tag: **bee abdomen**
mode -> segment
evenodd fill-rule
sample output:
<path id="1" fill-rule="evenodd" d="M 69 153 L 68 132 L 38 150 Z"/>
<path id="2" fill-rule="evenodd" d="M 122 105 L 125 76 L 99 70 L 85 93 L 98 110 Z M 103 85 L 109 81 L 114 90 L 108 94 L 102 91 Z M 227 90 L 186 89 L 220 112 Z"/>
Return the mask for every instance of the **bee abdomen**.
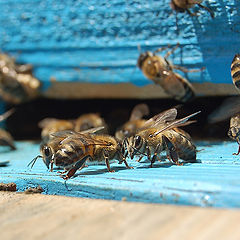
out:
<path id="1" fill-rule="evenodd" d="M 185 91 L 184 97 L 183 95 L 181 98 L 179 98 L 180 101 L 185 102 L 186 102 L 194 98 L 195 96 L 194 92 L 193 92 L 192 88 L 191 88 L 185 83 L 183 83 Z"/>
<path id="2" fill-rule="evenodd" d="M 236 54 L 234 57 L 234 58 L 231 65 L 231 74 L 233 82 L 236 87 L 240 89 L 240 54 Z"/>

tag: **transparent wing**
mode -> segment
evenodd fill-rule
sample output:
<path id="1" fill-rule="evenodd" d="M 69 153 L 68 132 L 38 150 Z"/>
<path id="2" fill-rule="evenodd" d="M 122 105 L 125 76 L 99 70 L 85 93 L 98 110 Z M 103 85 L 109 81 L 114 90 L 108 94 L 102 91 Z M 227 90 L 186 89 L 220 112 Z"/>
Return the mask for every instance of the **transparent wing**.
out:
<path id="1" fill-rule="evenodd" d="M 150 119 L 146 121 L 146 122 L 142 128 L 141 129 L 141 130 L 144 129 L 151 127 L 154 127 L 161 126 L 176 119 L 177 113 L 177 109 L 175 108 L 171 108 L 173 109 L 170 109 L 160 113 L 161 114 L 156 115 Z"/>
<path id="2" fill-rule="evenodd" d="M 238 96 L 236 97 L 227 98 L 217 109 L 216 109 L 209 115 L 208 120 L 209 123 L 214 123 L 223 121 L 230 118 L 240 112 L 240 97 Z"/>
<path id="3" fill-rule="evenodd" d="M 198 111 L 198 112 L 192 114 L 185 117 L 181 119 L 176 120 L 172 122 L 171 122 L 164 126 L 152 135 L 152 137 L 153 137 L 164 131 L 177 127 L 185 126 L 190 124 L 196 121 L 188 121 L 188 119 L 200 113 L 202 111 Z"/>
<path id="4" fill-rule="evenodd" d="M 133 109 L 131 113 L 130 120 L 131 121 L 137 120 L 143 118 L 141 117 L 145 116 L 149 114 L 149 109 L 147 105 L 145 104 L 140 104 L 136 105 Z"/>

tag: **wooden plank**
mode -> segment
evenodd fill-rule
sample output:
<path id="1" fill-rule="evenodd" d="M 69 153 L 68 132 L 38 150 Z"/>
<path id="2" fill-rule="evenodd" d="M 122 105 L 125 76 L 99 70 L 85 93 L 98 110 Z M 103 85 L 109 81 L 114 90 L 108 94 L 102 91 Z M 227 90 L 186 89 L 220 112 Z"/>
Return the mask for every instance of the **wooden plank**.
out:
<path id="1" fill-rule="evenodd" d="M 51 96 L 56 86 L 52 85 L 50 78 L 54 77 L 59 82 L 93 83 L 98 84 L 102 83 L 109 84 L 131 83 L 137 86 L 144 86 L 150 83 L 136 67 L 136 61 L 139 55 L 137 46 L 141 45 L 143 51 L 148 50 L 153 50 L 161 46 L 174 45 L 179 42 L 181 46 L 170 59 L 176 64 L 180 64 L 186 67 L 195 68 L 206 67 L 206 71 L 199 73 L 192 73 L 186 74 L 192 83 L 206 83 L 231 84 L 230 65 L 234 55 L 239 51 L 239 42 L 240 34 L 239 25 L 240 17 L 239 13 L 240 2 L 235 0 L 205 1 L 203 4 L 211 8 L 215 14 L 215 18 L 211 19 L 208 12 L 196 7 L 195 11 L 199 10 L 199 17 L 191 17 L 186 14 L 178 14 L 177 29 L 176 25 L 176 19 L 169 5 L 169 0 L 129 1 L 114 0 L 110 2 L 106 0 L 99 2 L 95 0 L 85 1 L 76 1 L 72 0 L 62 3 L 56 0 L 50 1 L 44 0 L 40 1 L 20 0 L 5 1 L 1 0 L 0 5 L 1 10 L 0 21 L 0 45 L 3 50 L 16 57 L 19 62 L 33 64 L 35 76 L 43 82 L 43 92 L 50 88 L 47 96 Z M 216 88 L 205 88 L 203 95 L 212 95 L 216 92 Z M 159 96 L 165 97 L 161 90 Z M 81 93 L 76 97 L 81 98 Z M 218 94 L 222 94 L 220 90 Z"/>
<path id="2" fill-rule="evenodd" d="M 239 220 L 240 214 L 239 210 L 226 210 L 192 207 L 180 207 L 165 205 L 134 203 L 100 200 L 81 199 L 65 197 L 40 195 L 28 195 L 16 193 L 0 193 L 0 228 L 2 240 L 15 239 L 33 239 L 86 239 L 137 239 L 141 240 L 146 239 L 164 239 L 168 240 L 177 239 L 194 239 L 198 240 L 217 239 L 221 240 L 230 239 L 240 239 Z"/>
<path id="3" fill-rule="evenodd" d="M 237 144 L 230 142 L 197 142 L 199 152 L 197 156 L 198 163 L 188 163 L 181 166 L 172 165 L 168 161 L 160 163 L 156 163 L 153 168 L 149 168 L 149 162 L 141 163 L 129 160 L 129 164 L 135 169 L 127 169 L 122 165 L 116 163 L 111 165 L 116 172 L 112 173 L 107 172 L 106 166 L 90 166 L 81 170 L 76 177 L 67 181 L 67 187 L 63 180 L 58 176 L 57 172 L 48 172 L 41 159 L 39 159 L 32 170 L 26 167 L 29 161 L 39 154 L 39 145 L 26 142 L 17 142 L 18 151 L 4 152 L 0 156 L 2 161 L 10 160 L 10 166 L 0 168 L 0 182 L 15 182 L 19 191 L 23 191 L 28 187 L 32 187 L 40 185 L 44 190 L 46 194 L 52 194 L 91 198 L 120 200 L 125 199 L 129 201 L 155 203 L 161 203 L 185 205 L 206 206 L 236 208 L 240 207 L 239 195 L 240 191 L 240 178 L 239 174 L 240 168 L 239 157 L 231 155 L 237 148 Z"/>

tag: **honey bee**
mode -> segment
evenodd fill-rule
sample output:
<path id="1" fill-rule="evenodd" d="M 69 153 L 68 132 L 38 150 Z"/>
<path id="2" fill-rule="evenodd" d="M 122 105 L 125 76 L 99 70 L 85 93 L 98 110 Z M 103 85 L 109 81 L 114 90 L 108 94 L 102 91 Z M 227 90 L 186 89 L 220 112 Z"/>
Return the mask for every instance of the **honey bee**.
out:
<path id="1" fill-rule="evenodd" d="M 190 135 L 177 127 L 188 125 L 196 121 L 188 121 L 188 119 L 194 116 L 200 112 L 200 111 L 190 115 L 181 119 L 176 119 L 177 113 L 177 109 L 173 108 L 157 115 L 147 121 L 141 130 L 138 131 L 135 136 L 133 136 L 127 139 L 124 144 L 126 145 L 129 156 L 130 156 L 132 160 L 134 156 L 137 155 L 141 158 L 143 155 L 146 156 L 151 163 L 150 168 L 157 159 L 158 155 L 165 150 L 167 154 L 167 157 L 169 160 L 177 165 L 181 165 L 178 159 L 180 158 L 186 161 L 191 162 L 196 162 L 196 148 L 191 139 Z"/>
<path id="2" fill-rule="evenodd" d="M 116 159 L 120 163 L 124 162 L 127 168 L 132 168 L 129 167 L 125 157 L 125 149 L 122 144 L 113 137 L 106 135 L 99 135 L 93 134 L 102 129 L 102 127 L 90 129 L 82 132 L 66 131 L 58 132 L 51 134 L 50 138 L 47 144 L 43 144 L 41 147 L 41 154 L 33 159 L 29 164 L 33 166 L 39 157 L 43 158 L 43 161 L 48 168 L 50 167 L 50 171 L 53 171 L 53 164 L 59 167 L 62 167 L 66 170 L 60 174 L 61 177 L 66 180 L 70 178 L 74 175 L 77 170 L 83 168 L 86 162 L 89 165 L 97 164 L 101 164 L 105 163 L 109 172 L 115 172 L 110 167 L 110 161 Z"/>
<path id="3" fill-rule="evenodd" d="M 117 132 L 116 130 L 115 137 L 118 139 L 123 141 L 126 137 L 129 137 L 135 134 L 139 128 L 140 129 L 145 124 L 146 120 L 144 119 L 142 119 L 142 117 L 149 114 L 149 109 L 147 105 L 145 104 L 137 104 L 133 109 L 131 113 L 129 121 L 127 121 Z"/>
<path id="4" fill-rule="evenodd" d="M 231 73 L 233 84 L 234 84 L 236 88 L 240 89 L 240 54 L 236 54 L 234 57 L 234 58 L 231 65 Z"/>
<path id="5" fill-rule="evenodd" d="M 104 127 L 101 131 L 101 133 L 107 133 L 107 125 L 104 120 L 105 119 L 101 118 L 99 114 L 95 113 L 87 113 L 89 114 L 84 114 L 80 116 L 80 117 L 76 119 L 75 124 L 74 130 L 77 132 L 87 130 L 92 128 L 103 127 Z"/>
<path id="6" fill-rule="evenodd" d="M 16 148 L 14 142 L 14 140 L 10 133 L 5 130 L 1 128 L 0 129 L 0 145 L 3 146 L 8 146 L 12 149 L 10 150 L 15 150 Z M 15 110 L 13 109 L 11 109 L 4 113 L 5 114 L 0 115 L 0 122 L 3 121 L 11 115 L 12 115 L 12 114 Z"/>
<path id="7" fill-rule="evenodd" d="M 38 126 L 43 129 L 42 130 L 41 134 L 42 138 L 43 139 L 47 140 L 51 134 L 59 131 L 70 130 L 74 130 L 75 125 L 74 122 L 75 121 L 59 119 L 51 118 L 46 118 L 42 120 L 38 123 Z"/>
<path id="8" fill-rule="evenodd" d="M 14 59 L 5 54 L 0 54 L 0 96 L 6 101 L 15 104 L 17 104 L 30 99 L 37 97 L 39 94 L 40 85 L 40 81 L 32 76 L 32 66 L 28 64 L 16 64 Z"/>
<path id="9" fill-rule="evenodd" d="M 202 0 L 171 0 L 170 3 L 171 8 L 177 12 L 184 12 L 186 11 L 189 15 L 194 16 L 198 15 L 195 13 L 193 13 L 188 9 L 194 7 L 196 5 L 197 5 L 201 8 L 205 9 L 206 10 L 210 13 L 211 17 L 214 18 L 214 12 L 212 10 L 205 6 L 201 4 L 204 1 Z"/>
<path id="10" fill-rule="evenodd" d="M 208 122 L 212 124 L 215 123 L 223 121 L 230 118 L 230 126 L 228 132 L 228 136 L 239 144 L 239 148 L 237 153 L 233 153 L 233 155 L 239 155 L 240 151 L 240 97 L 238 96 L 236 97 L 227 98 L 215 111 L 210 114 L 208 118 Z"/>
<path id="11" fill-rule="evenodd" d="M 167 59 L 179 46 L 178 43 L 174 48 L 166 53 L 164 57 L 155 55 L 156 53 L 164 50 L 169 47 L 160 48 L 153 52 L 148 51 L 140 54 L 137 64 L 138 66 L 146 77 L 162 87 L 166 93 L 170 95 L 174 98 L 180 101 L 184 102 L 188 101 L 194 97 L 195 95 L 193 87 L 185 78 L 178 74 L 172 70 L 177 69 L 183 72 L 194 72 L 201 71 L 205 68 L 199 69 L 195 69 L 189 70 L 183 67 L 171 64 Z"/>

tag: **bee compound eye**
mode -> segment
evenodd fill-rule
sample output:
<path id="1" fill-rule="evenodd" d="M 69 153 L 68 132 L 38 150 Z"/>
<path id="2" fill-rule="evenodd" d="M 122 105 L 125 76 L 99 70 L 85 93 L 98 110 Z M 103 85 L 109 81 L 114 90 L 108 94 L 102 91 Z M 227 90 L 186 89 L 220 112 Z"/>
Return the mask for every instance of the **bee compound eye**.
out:
<path id="1" fill-rule="evenodd" d="M 48 147 L 44 147 L 44 155 L 47 157 L 49 157 L 51 153 L 50 148 Z"/>

